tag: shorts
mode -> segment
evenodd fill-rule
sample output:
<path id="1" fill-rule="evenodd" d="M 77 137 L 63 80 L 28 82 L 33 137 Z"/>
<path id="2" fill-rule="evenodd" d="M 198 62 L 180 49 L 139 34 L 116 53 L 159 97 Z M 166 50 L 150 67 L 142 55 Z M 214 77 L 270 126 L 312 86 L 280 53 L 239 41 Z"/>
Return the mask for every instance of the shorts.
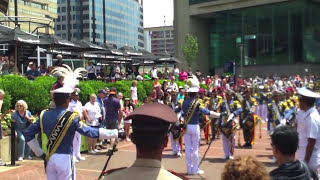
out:
<path id="1" fill-rule="evenodd" d="M 106 120 L 106 129 L 118 129 L 118 120 Z"/>

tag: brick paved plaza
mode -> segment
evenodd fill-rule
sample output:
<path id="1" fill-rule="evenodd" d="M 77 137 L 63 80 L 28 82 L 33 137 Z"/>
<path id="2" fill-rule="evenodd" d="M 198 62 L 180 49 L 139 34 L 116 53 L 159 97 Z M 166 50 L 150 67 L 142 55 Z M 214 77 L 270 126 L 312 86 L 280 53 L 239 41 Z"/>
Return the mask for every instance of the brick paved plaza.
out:
<path id="1" fill-rule="evenodd" d="M 0 167 L 0 179 L 11 180 L 30 180 L 45 179 L 45 174 L 42 161 L 38 160 L 33 160 L 29 161 L 17 162 L 18 166 L 14 167 Z M 259 132 L 256 137 L 256 143 L 253 147 L 253 149 L 247 149 L 239 148 L 237 144 L 238 138 L 238 133 L 237 131 L 236 143 L 235 156 L 244 155 L 248 155 L 256 157 L 259 161 L 263 162 L 269 171 L 277 166 L 271 162 L 272 154 L 270 144 L 270 139 L 266 130 L 266 123 L 264 123 L 262 129 L 262 138 L 259 140 Z M 187 176 L 192 179 L 219 179 L 225 163 L 223 159 L 222 141 L 219 139 L 213 142 L 201 167 L 205 172 L 204 177 L 196 176 Z M 89 155 L 86 153 L 82 154 L 87 159 L 76 164 L 77 174 L 77 179 L 82 180 L 97 179 L 107 159 L 105 151 L 94 155 Z M 123 141 L 118 144 L 119 151 L 115 153 L 115 154 L 110 161 L 108 168 L 127 167 L 131 165 L 135 159 L 135 146 L 130 142 L 125 142 Z M 170 156 L 171 150 L 169 146 L 164 152 L 163 159 L 164 167 L 184 174 L 186 173 L 186 165 L 184 156 L 178 158 Z M 200 151 L 202 157 L 208 146 L 202 138 Z M 243 145 L 243 140 L 241 136 L 241 141 Z"/>

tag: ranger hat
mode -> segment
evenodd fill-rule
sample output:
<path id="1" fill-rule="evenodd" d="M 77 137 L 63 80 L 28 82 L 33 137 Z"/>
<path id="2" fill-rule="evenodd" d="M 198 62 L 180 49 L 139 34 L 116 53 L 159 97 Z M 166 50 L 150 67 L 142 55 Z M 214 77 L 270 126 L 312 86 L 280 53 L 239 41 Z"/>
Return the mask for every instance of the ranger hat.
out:
<path id="1" fill-rule="evenodd" d="M 127 120 L 132 119 L 132 125 L 133 131 L 156 132 L 168 131 L 169 125 L 178 121 L 176 113 L 168 106 L 160 103 L 154 102 L 152 103 L 145 104 L 136 109 L 128 116 L 124 119 Z"/>

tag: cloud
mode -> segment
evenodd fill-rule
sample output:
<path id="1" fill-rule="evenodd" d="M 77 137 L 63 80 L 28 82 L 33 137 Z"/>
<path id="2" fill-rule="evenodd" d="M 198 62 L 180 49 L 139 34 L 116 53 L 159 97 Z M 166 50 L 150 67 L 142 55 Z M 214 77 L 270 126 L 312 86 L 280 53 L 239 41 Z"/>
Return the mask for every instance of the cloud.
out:
<path id="1" fill-rule="evenodd" d="M 163 26 L 164 24 L 164 14 L 166 17 L 166 21 L 165 25 L 173 25 L 173 0 L 145 0 L 143 1 L 144 5 L 143 4 L 144 12 L 144 27 L 152 27 Z"/>

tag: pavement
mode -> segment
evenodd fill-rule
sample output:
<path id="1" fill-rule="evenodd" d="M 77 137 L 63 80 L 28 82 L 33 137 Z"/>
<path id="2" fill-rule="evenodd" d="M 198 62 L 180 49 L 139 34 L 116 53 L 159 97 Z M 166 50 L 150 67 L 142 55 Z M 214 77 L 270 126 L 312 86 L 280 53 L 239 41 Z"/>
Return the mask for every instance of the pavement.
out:
<path id="1" fill-rule="evenodd" d="M 172 157 L 171 153 L 170 142 L 163 153 L 163 166 L 167 169 L 173 170 L 185 175 L 190 179 L 210 179 L 219 180 L 224 168 L 226 161 L 221 158 L 223 157 L 222 140 L 218 139 L 212 143 L 200 168 L 206 172 L 201 176 L 196 175 L 192 176 L 187 176 L 186 173 L 186 169 L 185 156 L 180 157 Z M 264 164 L 268 171 L 270 171 L 276 167 L 276 164 L 271 163 L 272 156 L 272 152 L 270 144 L 270 138 L 266 129 L 266 123 L 262 123 L 261 138 L 259 138 L 259 127 L 257 127 L 256 132 L 255 144 L 254 144 L 252 149 L 245 149 L 238 146 L 239 130 L 236 134 L 236 141 L 235 156 L 247 156 L 249 155 L 254 157 Z M 42 161 L 37 158 L 33 160 L 17 161 L 17 165 L 13 167 L 9 166 L 0 167 L 0 179 L 11 180 L 29 180 L 46 179 Z M 93 155 L 86 153 L 81 154 L 87 159 L 76 164 L 77 179 L 80 180 L 97 179 L 107 160 L 108 157 L 105 150 Z M 123 167 L 129 167 L 134 161 L 136 157 L 135 146 L 130 142 L 123 141 L 118 144 L 119 151 L 114 154 L 111 159 L 107 168 L 108 169 Z M 202 138 L 200 148 L 201 159 L 208 146 Z M 240 138 L 241 144 L 244 144 L 242 132 L 241 130 Z M 204 138 L 203 133 L 201 137 Z"/>

